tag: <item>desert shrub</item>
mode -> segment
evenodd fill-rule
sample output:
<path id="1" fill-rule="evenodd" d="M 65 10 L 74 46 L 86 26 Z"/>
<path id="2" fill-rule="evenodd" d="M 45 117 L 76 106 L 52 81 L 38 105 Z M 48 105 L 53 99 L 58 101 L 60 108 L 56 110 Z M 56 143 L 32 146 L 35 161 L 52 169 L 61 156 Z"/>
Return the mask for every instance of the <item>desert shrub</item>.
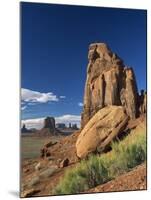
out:
<path id="1" fill-rule="evenodd" d="M 84 160 L 77 164 L 76 167 L 66 171 L 65 175 L 53 192 L 55 194 L 73 194 L 82 192 L 87 190 L 100 184 L 102 184 L 114 178 L 120 174 L 121 174 L 140 164 L 146 160 L 146 135 L 143 133 L 128 135 L 124 140 L 120 142 L 116 142 L 112 143 L 112 150 L 111 152 L 102 154 L 101 156 L 91 155 L 88 160 Z"/>
<path id="2" fill-rule="evenodd" d="M 98 157 L 96 156 L 90 156 L 89 160 L 86 162 L 85 163 L 86 167 L 87 165 L 86 175 L 87 181 L 89 188 L 91 188 L 103 183 L 104 183 L 110 179 L 110 177 L 108 175 L 108 170 L 105 165 L 103 161 L 103 160 L 98 159 Z"/>
<path id="3" fill-rule="evenodd" d="M 112 145 L 112 153 L 111 151 L 112 157 L 114 157 L 110 163 L 110 174 L 111 172 L 112 176 L 116 176 L 119 174 L 123 173 L 124 171 L 128 171 L 132 168 L 140 164 L 146 160 L 146 138 L 145 134 L 137 133 L 139 134 L 134 135 L 130 135 L 121 142 L 117 143 L 118 142 L 114 142 Z"/>
<path id="4" fill-rule="evenodd" d="M 86 188 L 87 190 L 86 177 L 86 170 L 84 162 L 82 162 L 80 166 L 78 163 L 78 166 L 66 172 L 65 175 L 63 179 L 57 187 L 55 188 L 54 193 L 57 194 L 69 194 L 78 193 L 85 190 Z"/>
<path id="5" fill-rule="evenodd" d="M 66 172 L 66 173 L 63 179 L 57 187 L 55 188 L 54 193 L 57 194 L 68 194 L 79 193 L 88 189 L 96 186 L 96 185 L 104 183 L 109 180 L 108 174 L 108 170 L 107 170 L 102 162 L 95 156 L 90 156 L 89 160 L 87 161 L 82 161 L 74 168 Z"/>

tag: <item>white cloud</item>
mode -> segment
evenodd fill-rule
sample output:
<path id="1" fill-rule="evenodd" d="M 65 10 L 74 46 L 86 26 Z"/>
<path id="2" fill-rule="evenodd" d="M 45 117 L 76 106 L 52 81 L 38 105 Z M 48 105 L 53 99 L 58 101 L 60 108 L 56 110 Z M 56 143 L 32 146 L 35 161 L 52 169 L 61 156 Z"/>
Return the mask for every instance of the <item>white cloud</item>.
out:
<path id="1" fill-rule="evenodd" d="M 46 103 L 50 101 L 58 101 L 58 99 L 56 95 L 55 95 L 51 92 L 46 93 L 42 93 L 37 91 L 33 91 L 28 89 L 22 88 L 21 91 L 21 100 L 25 102 L 38 103 Z"/>
<path id="2" fill-rule="evenodd" d="M 67 125 L 70 123 L 75 123 L 79 126 L 80 126 L 81 116 L 77 115 L 73 115 L 67 114 L 62 116 L 56 117 L 55 116 L 56 123 L 65 123 Z"/>
<path id="3" fill-rule="evenodd" d="M 21 110 L 25 110 L 27 107 L 28 106 L 25 106 L 21 107 Z"/>
<path id="4" fill-rule="evenodd" d="M 38 104 L 34 102 L 29 102 L 27 105 L 31 106 L 36 105 Z"/>
<path id="5" fill-rule="evenodd" d="M 79 101 L 78 106 L 83 107 L 83 103 L 81 101 L 80 103 Z"/>
<path id="6" fill-rule="evenodd" d="M 67 97 L 65 96 L 60 96 L 60 98 L 64 99 L 65 98 Z"/>
<path id="7" fill-rule="evenodd" d="M 55 117 L 56 123 L 65 123 L 67 125 L 70 123 L 76 123 L 79 128 L 80 126 L 81 117 L 77 115 L 73 115 L 67 114 L 66 115 L 58 116 L 60 117 Z M 38 118 L 34 119 L 30 119 L 22 120 L 21 122 L 22 124 L 26 124 L 26 127 L 29 128 L 35 128 L 39 129 L 43 127 L 44 118 Z"/>
<path id="8" fill-rule="evenodd" d="M 22 120 L 21 123 L 22 125 L 25 124 L 27 128 L 34 128 L 38 129 L 42 128 L 44 120 L 44 118 L 38 118 L 34 119 L 30 119 Z"/>

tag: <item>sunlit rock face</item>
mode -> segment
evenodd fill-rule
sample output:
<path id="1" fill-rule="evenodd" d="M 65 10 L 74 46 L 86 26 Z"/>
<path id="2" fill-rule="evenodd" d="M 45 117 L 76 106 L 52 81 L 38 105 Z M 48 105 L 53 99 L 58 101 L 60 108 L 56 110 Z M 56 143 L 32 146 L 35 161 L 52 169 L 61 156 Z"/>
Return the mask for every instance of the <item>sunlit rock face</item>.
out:
<path id="1" fill-rule="evenodd" d="M 119 56 L 112 52 L 110 48 L 104 43 L 94 43 L 89 46 L 88 58 L 87 75 L 85 86 L 84 97 L 84 104 L 83 111 L 81 117 L 81 127 L 83 128 L 86 124 L 97 111 L 107 106 L 113 105 L 122 106 L 125 110 L 127 114 L 131 119 L 135 119 L 139 113 L 138 96 L 137 83 L 136 85 L 135 75 L 132 68 L 125 66 L 122 60 Z"/>

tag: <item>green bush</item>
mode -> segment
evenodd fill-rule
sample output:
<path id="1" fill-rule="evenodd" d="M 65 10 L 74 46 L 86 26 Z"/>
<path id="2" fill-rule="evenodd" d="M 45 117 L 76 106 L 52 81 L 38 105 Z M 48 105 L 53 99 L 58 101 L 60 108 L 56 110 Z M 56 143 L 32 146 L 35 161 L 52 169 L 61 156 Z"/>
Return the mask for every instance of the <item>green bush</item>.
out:
<path id="1" fill-rule="evenodd" d="M 60 183 L 55 189 L 54 193 L 57 194 L 68 194 L 79 193 L 88 189 L 96 186 L 99 184 L 101 184 L 106 182 L 109 180 L 108 171 L 105 167 L 103 163 L 95 156 L 91 156 L 88 161 L 82 161 L 74 168 L 66 172 L 66 173 L 63 179 Z"/>
<path id="2" fill-rule="evenodd" d="M 120 174 L 121 174 L 126 171 L 128 171 L 132 168 L 142 163 L 146 160 L 146 138 L 145 134 L 139 134 L 135 135 L 131 135 L 126 138 L 121 142 L 120 143 L 114 142 L 112 145 L 112 151 L 111 153 L 113 158 L 111 163 L 110 161 L 110 175 L 111 173 L 113 177 L 115 177 Z"/>
<path id="3" fill-rule="evenodd" d="M 57 186 L 53 192 L 55 194 L 73 194 L 82 192 L 101 184 L 102 184 L 114 178 L 120 174 L 124 172 L 128 171 L 132 168 L 140 164 L 146 160 L 146 135 L 143 133 L 140 133 L 136 134 L 127 136 L 124 140 L 120 142 L 116 142 L 112 143 L 112 151 L 108 153 L 104 154 L 100 156 L 91 155 L 88 160 L 84 160 L 79 163 L 76 167 L 69 170 L 65 173 L 65 175 L 61 181 Z"/>

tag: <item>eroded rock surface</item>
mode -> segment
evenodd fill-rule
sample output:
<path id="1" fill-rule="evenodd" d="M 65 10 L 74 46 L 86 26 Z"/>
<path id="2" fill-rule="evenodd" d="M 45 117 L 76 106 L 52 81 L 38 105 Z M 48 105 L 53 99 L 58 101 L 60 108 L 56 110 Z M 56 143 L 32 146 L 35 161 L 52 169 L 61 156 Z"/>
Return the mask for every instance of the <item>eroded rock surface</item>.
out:
<path id="1" fill-rule="evenodd" d="M 99 110 L 89 121 L 85 126 L 78 137 L 76 144 L 76 152 L 78 157 L 80 158 L 84 158 L 89 154 L 97 151 L 99 153 L 105 150 L 105 149 L 113 140 L 116 137 L 122 132 L 127 124 L 129 118 L 125 112 L 122 106 L 108 106 L 104 108 Z"/>
<path id="2" fill-rule="evenodd" d="M 141 90 L 141 93 L 139 97 L 139 110 L 141 114 L 145 114 L 147 111 L 147 92 L 143 90 Z"/>
<path id="3" fill-rule="evenodd" d="M 83 128 L 86 124 L 97 111 L 107 106 L 112 105 L 123 106 L 125 109 L 127 114 L 131 119 L 135 119 L 139 113 L 137 83 L 136 85 L 135 75 L 132 69 L 124 65 L 122 59 L 118 57 L 115 53 L 113 53 L 107 45 L 103 43 L 94 43 L 89 46 L 88 60 L 89 60 L 87 71 L 87 76 L 85 85 L 84 100 L 84 105 L 83 112 L 81 118 L 81 127 Z"/>

